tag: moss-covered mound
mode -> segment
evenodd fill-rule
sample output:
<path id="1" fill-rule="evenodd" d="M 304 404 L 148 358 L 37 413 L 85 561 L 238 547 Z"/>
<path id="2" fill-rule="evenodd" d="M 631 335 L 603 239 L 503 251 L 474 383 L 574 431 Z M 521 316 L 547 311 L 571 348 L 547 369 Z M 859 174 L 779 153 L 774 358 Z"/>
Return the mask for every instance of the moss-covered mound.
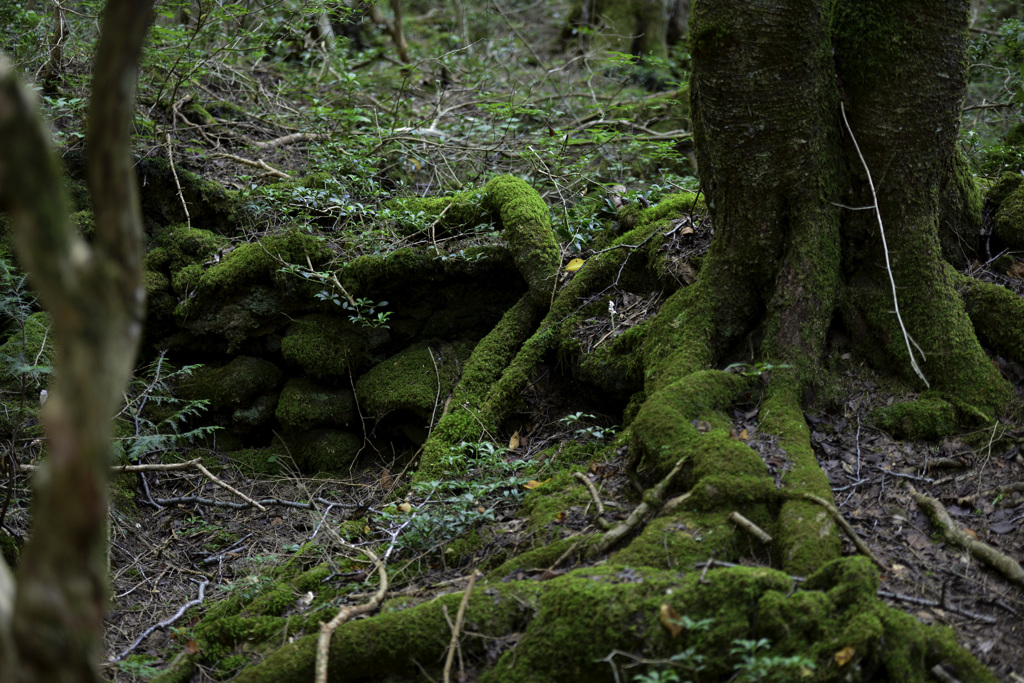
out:
<path id="1" fill-rule="evenodd" d="M 239 356 L 222 367 L 208 366 L 196 370 L 192 375 L 181 380 L 178 387 L 179 396 L 188 400 L 208 400 L 210 409 L 216 411 L 226 409 L 234 410 L 249 405 L 261 394 L 273 391 L 281 378 L 281 371 L 272 363 L 260 358 Z"/>

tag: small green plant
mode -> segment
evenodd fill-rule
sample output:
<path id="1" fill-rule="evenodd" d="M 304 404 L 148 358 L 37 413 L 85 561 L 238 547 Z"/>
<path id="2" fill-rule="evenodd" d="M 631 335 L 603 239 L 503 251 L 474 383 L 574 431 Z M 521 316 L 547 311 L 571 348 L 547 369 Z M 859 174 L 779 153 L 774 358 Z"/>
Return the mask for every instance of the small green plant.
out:
<path id="1" fill-rule="evenodd" d="M 303 266 L 299 264 L 288 264 L 278 269 L 282 272 L 296 275 L 305 279 L 319 282 L 326 287 L 315 295 L 319 300 L 331 302 L 349 312 L 349 318 L 351 322 L 374 328 L 388 328 L 388 321 L 393 312 L 387 311 L 380 311 L 376 309 L 388 306 L 388 301 L 375 302 L 367 298 L 353 298 L 344 288 L 334 273 L 326 271 L 317 271 L 308 266 Z"/>
<path id="2" fill-rule="evenodd" d="M 440 460 L 448 479 L 416 483 L 406 496 L 406 503 L 388 508 L 381 512 L 380 518 L 395 535 L 395 548 L 420 552 L 427 552 L 465 534 L 482 523 L 495 521 L 497 506 L 518 503 L 523 495 L 523 487 L 530 479 L 517 471 L 527 464 L 523 461 L 507 461 L 504 456 L 508 450 L 488 442 L 461 442 Z"/>
<path id="3" fill-rule="evenodd" d="M 130 434 L 121 439 L 127 458 L 132 461 L 137 461 L 147 455 L 193 444 L 216 431 L 221 427 L 202 425 L 190 428 L 190 423 L 206 411 L 208 400 L 183 400 L 173 395 L 173 385 L 177 379 L 190 375 L 201 365 L 191 365 L 176 369 L 166 361 L 162 352 L 130 385 L 127 402 L 117 418 L 128 425 L 119 431 Z"/>
<path id="4" fill-rule="evenodd" d="M 765 638 L 755 640 L 734 640 L 730 654 L 739 656 L 739 661 L 734 665 L 735 679 L 738 683 L 757 683 L 769 681 L 777 681 L 782 682 L 795 680 L 805 677 L 805 673 L 815 669 L 815 663 L 810 658 L 800 655 L 786 657 L 770 654 L 771 642 Z"/>
<path id="5" fill-rule="evenodd" d="M 574 435 L 578 438 L 595 441 L 602 442 L 611 437 L 617 432 L 618 427 L 615 425 L 608 427 L 603 427 L 599 425 L 594 425 L 584 426 L 586 421 L 593 421 L 597 419 L 595 415 L 581 412 L 576 412 L 560 419 L 559 422 L 571 427 L 579 425 L 574 431 Z"/>
<path id="6" fill-rule="evenodd" d="M 120 671 L 136 679 L 145 681 L 155 677 L 160 673 L 161 670 L 152 665 L 160 662 L 159 658 L 151 656 L 141 655 L 132 655 L 116 663 Z"/>

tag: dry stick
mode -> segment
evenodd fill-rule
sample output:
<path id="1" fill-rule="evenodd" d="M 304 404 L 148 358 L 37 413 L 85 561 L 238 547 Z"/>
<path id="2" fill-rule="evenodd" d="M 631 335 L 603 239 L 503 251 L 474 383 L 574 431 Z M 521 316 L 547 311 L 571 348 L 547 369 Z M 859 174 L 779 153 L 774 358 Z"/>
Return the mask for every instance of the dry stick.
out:
<path id="1" fill-rule="evenodd" d="M 611 524 L 603 517 L 605 511 L 603 503 L 593 483 L 583 472 L 574 472 L 573 476 L 583 482 L 587 488 L 596 505 L 598 515 L 596 521 L 603 531 L 607 531 L 611 528 Z"/>
<path id="2" fill-rule="evenodd" d="M 963 548 L 976 558 L 996 569 L 1008 579 L 1020 585 L 1024 585 L 1024 570 L 1018 562 L 987 544 L 973 538 L 959 528 L 951 518 L 942 503 L 936 499 L 917 492 L 911 485 L 909 489 L 911 494 L 919 505 L 939 528 L 946 539 Z"/>
<path id="3" fill-rule="evenodd" d="M 859 552 L 867 557 L 880 569 L 885 572 L 889 572 L 889 567 L 876 557 L 852 527 L 832 504 L 821 498 L 812 494 L 803 492 L 789 492 L 784 494 L 787 497 L 800 499 L 815 503 L 823 507 L 830 515 L 835 523 L 840 526 L 857 548 Z"/>
<path id="4" fill-rule="evenodd" d="M 266 512 L 266 508 L 260 503 L 216 477 L 202 464 L 199 458 L 187 462 L 162 465 L 151 465 L 119 466 L 110 468 L 112 473 L 156 471 L 167 471 L 187 469 L 197 469 L 210 479 L 213 483 L 234 494 L 262 512 Z M 34 471 L 37 467 L 33 465 L 20 465 L 18 471 Z"/>
<path id="5" fill-rule="evenodd" d="M 180 183 L 173 160 L 172 146 L 170 134 L 167 132 L 166 137 L 168 159 L 179 197 L 181 201 L 186 217 L 186 226 L 191 229 L 190 216 Z"/>
<path id="6" fill-rule="evenodd" d="M 928 389 L 931 387 L 918 365 L 911 344 L 918 349 L 924 359 L 925 354 L 919 345 L 908 334 L 899 310 L 896 287 L 890 261 L 889 253 L 875 187 L 868 167 L 851 128 L 846 116 L 844 103 L 840 101 L 842 118 L 866 174 L 873 200 L 873 206 L 878 221 L 885 259 L 887 273 L 889 277 L 892 289 L 895 314 L 899 323 L 907 348 L 912 368 Z"/>
<path id="7" fill-rule="evenodd" d="M 116 474 L 129 472 L 170 471 L 189 469 L 193 469 L 201 460 L 198 458 L 184 462 L 168 464 L 132 465 L 126 465 L 112 466 L 110 470 L 110 474 Z M 38 466 L 27 464 L 19 465 L 19 472 L 31 472 L 36 470 Z"/>
<path id="8" fill-rule="evenodd" d="M 248 502 L 262 512 L 268 511 L 263 505 L 245 494 L 219 479 L 214 475 L 204 466 L 199 461 L 194 465 L 198 470 L 208 477 L 212 482 Z"/>
<path id="9" fill-rule="evenodd" d="M 366 548 L 356 548 L 346 543 L 345 546 L 363 553 L 376 565 L 380 579 L 380 586 L 376 594 L 365 604 L 344 606 L 331 621 L 325 624 L 321 623 L 316 652 L 315 683 L 327 683 L 327 670 L 331 636 L 337 628 L 354 616 L 375 610 L 383 600 L 388 588 L 388 577 L 382 560 L 372 551 Z"/>
<path id="10" fill-rule="evenodd" d="M 752 535 L 765 545 L 771 545 L 773 542 L 773 537 L 740 513 L 735 511 L 728 515 L 728 520 L 732 522 Z"/>
<path id="11" fill-rule="evenodd" d="M 470 577 L 468 584 L 465 590 L 457 613 L 455 622 L 443 672 L 443 683 L 450 683 L 450 676 L 455 652 L 458 646 L 458 641 L 470 595 L 472 591 L 479 573 L 475 570 Z"/>
<path id="12" fill-rule="evenodd" d="M 247 142 L 253 146 L 259 148 L 264 149 L 287 145 L 298 142 L 312 141 L 325 136 L 314 133 L 294 133 L 267 141 L 248 140 Z"/>
<path id="13" fill-rule="evenodd" d="M 224 153 L 211 154 L 209 158 L 224 158 L 248 166 L 261 169 L 274 176 L 287 180 L 292 180 L 290 175 L 272 167 L 261 159 L 255 161 L 232 154 Z"/>
<path id="14" fill-rule="evenodd" d="M 189 608 L 201 604 L 204 600 L 204 594 L 208 581 L 204 580 L 199 586 L 198 596 L 196 599 L 184 604 L 173 616 L 149 627 L 130 645 L 126 649 L 116 656 L 109 659 L 111 663 L 116 662 L 122 659 L 132 652 L 146 638 L 157 629 L 165 628 L 181 618 Z"/>

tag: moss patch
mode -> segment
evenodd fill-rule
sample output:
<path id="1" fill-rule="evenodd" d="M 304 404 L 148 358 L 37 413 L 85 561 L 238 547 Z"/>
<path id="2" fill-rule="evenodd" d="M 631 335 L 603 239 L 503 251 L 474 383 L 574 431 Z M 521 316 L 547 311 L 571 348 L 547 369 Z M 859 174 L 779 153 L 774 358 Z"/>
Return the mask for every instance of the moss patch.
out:
<path id="1" fill-rule="evenodd" d="M 280 380 L 281 372 L 274 364 L 262 359 L 248 356 L 239 356 L 223 367 L 206 366 L 198 369 L 190 376 L 181 379 L 178 388 L 179 395 L 186 400 L 209 400 L 211 410 L 234 409 L 249 404 L 259 395 L 274 389 Z"/>

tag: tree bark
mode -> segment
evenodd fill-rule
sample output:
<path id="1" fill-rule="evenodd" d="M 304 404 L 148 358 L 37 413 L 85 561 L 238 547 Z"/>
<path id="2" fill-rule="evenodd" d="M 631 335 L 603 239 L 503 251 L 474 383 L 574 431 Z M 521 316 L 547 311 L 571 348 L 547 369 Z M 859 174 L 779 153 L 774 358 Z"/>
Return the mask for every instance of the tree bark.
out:
<path id="1" fill-rule="evenodd" d="M 133 365 L 141 329 L 144 301 L 141 273 L 142 230 L 129 138 L 138 62 L 145 33 L 153 16 L 151 3 L 132 0 L 112 0 L 107 4 L 96 62 L 89 120 L 89 178 L 96 222 L 96 236 L 91 247 L 70 228 L 60 182 L 60 167 L 30 95 L 17 84 L 14 71 L 5 65 L 0 80 L 0 136 L 4 141 L 0 163 L 0 204 L 10 212 L 21 259 L 54 323 L 58 373 L 43 415 L 49 441 L 46 466 L 36 477 L 33 504 L 34 533 L 21 558 L 10 625 L 11 639 L 1 644 L 7 681 L 101 681 L 96 665 L 101 648 L 106 594 L 107 473 L 110 448 L 110 424 Z M 0 639 L 7 635 L 0 623 Z"/>

